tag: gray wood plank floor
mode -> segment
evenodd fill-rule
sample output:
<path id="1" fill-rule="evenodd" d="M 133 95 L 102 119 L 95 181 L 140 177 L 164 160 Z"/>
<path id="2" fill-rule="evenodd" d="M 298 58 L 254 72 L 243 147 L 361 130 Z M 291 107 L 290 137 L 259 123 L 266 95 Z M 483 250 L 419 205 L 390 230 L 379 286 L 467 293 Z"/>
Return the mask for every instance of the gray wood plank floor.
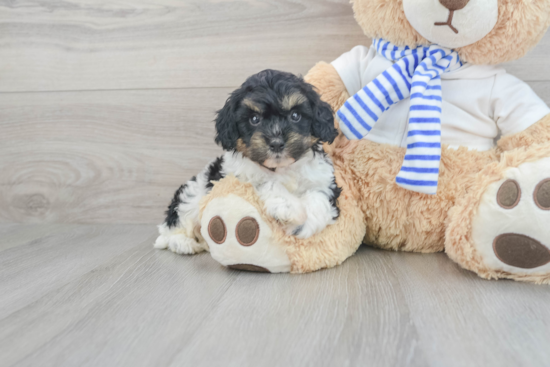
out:
<path id="1" fill-rule="evenodd" d="M 364 247 L 340 267 L 305 275 L 266 275 L 233 271 L 222 267 L 206 254 L 186 257 L 152 249 L 155 232 L 154 225 L 56 225 L 0 224 L 0 366 L 7 366 L 300 366 L 547 366 L 550 359 L 550 294 L 548 287 L 505 281 L 485 281 L 462 269 L 441 254 L 428 255 L 386 252 Z"/>
<path id="2" fill-rule="evenodd" d="M 81 0 L 20 1 L 0 0 L 0 91 L 43 91 L 80 90 L 232 87 L 241 84 L 244 78 L 257 71 L 271 68 L 303 73 L 319 60 L 330 59 L 358 44 L 365 38 L 353 18 L 348 0 L 144 0 L 102 2 Z"/>
<path id="3" fill-rule="evenodd" d="M 302 276 L 241 273 L 223 268 L 206 254 L 188 258 L 152 249 L 157 224 L 174 190 L 220 152 L 213 142 L 214 130 L 211 121 L 230 92 L 249 75 L 269 67 L 304 74 L 319 60 L 330 61 L 357 45 L 370 43 L 354 20 L 349 0 L 141 0 L 100 2 L 85 0 L 0 0 L 0 366 L 282 366 L 548 366 L 550 359 L 550 292 L 547 287 L 503 281 L 489 282 L 459 268 L 442 254 L 425 255 L 384 252 L 365 247 L 340 267 Z M 550 34 L 526 58 L 507 64 L 508 71 L 527 82 L 550 105 Z"/>

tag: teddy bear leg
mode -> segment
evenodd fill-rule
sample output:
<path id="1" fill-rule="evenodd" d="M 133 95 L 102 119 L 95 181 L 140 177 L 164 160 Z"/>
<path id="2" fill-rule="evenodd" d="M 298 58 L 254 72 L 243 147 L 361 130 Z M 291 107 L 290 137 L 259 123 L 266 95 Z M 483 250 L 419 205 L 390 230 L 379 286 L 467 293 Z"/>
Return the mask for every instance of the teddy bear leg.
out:
<path id="1" fill-rule="evenodd" d="M 269 225 L 263 221 L 256 208 L 242 198 L 234 194 L 213 199 L 206 207 L 203 212 L 201 222 L 201 234 L 207 243 L 211 254 L 214 259 L 223 265 L 233 269 L 260 272 L 278 273 L 289 272 L 291 268 L 291 263 L 282 245 L 275 241 L 272 231 Z"/>
<path id="2" fill-rule="evenodd" d="M 550 283 L 550 144 L 546 144 L 504 153 L 500 161 L 487 167 L 478 175 L 473 189 L 450 211 L 448 228 L 446 234 L 446 251 L 451 258 L 467 269 L 474 271 L 484 278 L 507 278 L 538 283 Z"/>

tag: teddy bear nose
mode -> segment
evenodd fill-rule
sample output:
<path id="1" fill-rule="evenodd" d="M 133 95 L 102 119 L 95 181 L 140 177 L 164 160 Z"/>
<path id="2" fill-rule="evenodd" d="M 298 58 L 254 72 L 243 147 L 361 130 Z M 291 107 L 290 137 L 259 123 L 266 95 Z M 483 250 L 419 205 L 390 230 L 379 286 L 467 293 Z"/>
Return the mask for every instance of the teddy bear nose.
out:
<path id="1" fill-rule="evenodd" d="M 441 4 L 451 11 L 455 11 L 463 9 L 469 2 L 471 0 L 439 0 Z"/>

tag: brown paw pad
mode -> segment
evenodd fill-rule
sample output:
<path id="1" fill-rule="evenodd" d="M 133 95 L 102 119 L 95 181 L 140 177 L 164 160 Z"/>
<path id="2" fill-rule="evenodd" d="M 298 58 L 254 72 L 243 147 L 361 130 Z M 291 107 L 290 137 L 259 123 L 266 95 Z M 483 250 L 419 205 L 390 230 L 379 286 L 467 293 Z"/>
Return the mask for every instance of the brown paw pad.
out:
<path id="1" fill-rule="evenodd" d="M 497 196 L 497 202 L 502 208 L 507 209 L 511 209 L 518 205 L 521 198 L 521 190 L 519 184 L 514 180 L 508 180 L 503 183 L 498 191 Z"/>
<path id="2" fill-rule="evenodd" d="M 538 184 L 535 190 L 534 195 L 534 200 L 538 207 L 544 210 L 550 210 L 550 178 L 542 181 Z"/>
<path id="3" fill-rule="evenodd" d="M 208 226 L 208 232 L 211 239 L 217 244 L 221 244 L 225 242 L 227 236 L 227 232 L 225 224 L 221 217 L 217 216 L 211 219 Z"/>
<path id="4" fill-rule="evenodd" d="M 238 270 L 252 272 L 271 273 L 268 269 L 258 266 L 247 264 L 238 264 L 234 265 L 231 265 L 227 267 L 234 270 Z"/>
<path id="5" fill-rule="evenodd" d="M 493 247 L 494 252 L 500 261 L 508 265 L 525 269 L 531 269 L 545 265 L 550 263 L 550 250 L 538 241 L 527 236 L 519 234 L 508 233 L 500 235 L 494 240 Z"/>
<path id="6" fill-rule="evenodd" d="M 236 229 L 236 236 L 237 240 L 241 245 L 246 247 L 254 245 L 258 239 L 260 230 L 259 224 L 254 218 L 250 217 L 245 217 L 237 224 Z"/>

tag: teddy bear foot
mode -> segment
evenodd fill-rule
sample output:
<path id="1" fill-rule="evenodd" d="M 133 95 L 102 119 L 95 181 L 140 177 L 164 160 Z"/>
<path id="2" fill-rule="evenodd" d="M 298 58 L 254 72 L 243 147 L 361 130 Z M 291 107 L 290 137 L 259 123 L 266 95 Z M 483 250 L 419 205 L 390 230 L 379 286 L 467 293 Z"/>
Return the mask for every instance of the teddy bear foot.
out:
<path id="1" fill-rule="evenodd" d="M 471 250 L 464 249 L 462 254 L 455 248 L 448 246 L 448 253 L 464 266 L 487 278 L 508 278 L 545 283 L 550 282 L 550 158 L 544 158 L 536 161 L 519 164 L 515 167 L 504 168 L 499 180 L 489 184 L 481 195 L 478 208 L 472 212 L 473 216 L 469 237 Z"/>
<path id="2" fill-rule="evenodd" d="M 274 240 L 272 230 L 262 219 L 256 208 L 242 198 L 235 195 L 229 195 L 213 199 L 204 210 L 201 221 L 201 233 L 208 245 L 212 256 L 215 260 L 231 269 L 257 272 L 280 273 L 291 271 L 291 263 L 282 245 L 277 244 Z"/>
<path id="3" fill-rule="evenodd" d="M 550 157 L 535 162 L 525 163 L 515 168 L 511 168 L 506 171 L 504 180 L 491 184 L 483 195 L 478 212 L 473 221 L 472 232 L 472 239 L 487 266 L 494 269 L 519 274 L 550 273 Z"/>

